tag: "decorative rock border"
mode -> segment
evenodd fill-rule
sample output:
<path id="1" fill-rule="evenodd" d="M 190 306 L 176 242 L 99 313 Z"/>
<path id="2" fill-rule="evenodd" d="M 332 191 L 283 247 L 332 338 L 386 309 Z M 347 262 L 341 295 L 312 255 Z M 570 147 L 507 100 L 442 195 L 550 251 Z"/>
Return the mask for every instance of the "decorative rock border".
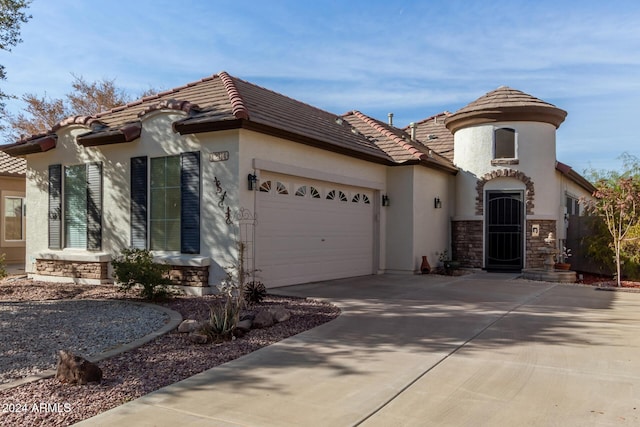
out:
<path id="1" fill-rule="evenodd" d="M 116 300 L 117 301 L 136 306 L 145 306 L 163 312 L 169 316 L 169 320 L 158 330 L 128 343 L 126 343 L 114 348 L 95 355 L 87 360 L 95 363 L 141 346 L 169 332 L 178 327 L 182 320 L 182 315 L 176 311 L 154 304 L 134 301 Z M 0 384 L 0 390 L 10 389 L 26 383 L 48 378 L 55 376 L 57 370 L 53 369 L 42 372 L 39 374 L 30 376 L 8 383 Z M 89 299 L 85 301 L 106 302 L 115 300 Z M 62 299 L 56 301 L 71 301 Z"/>

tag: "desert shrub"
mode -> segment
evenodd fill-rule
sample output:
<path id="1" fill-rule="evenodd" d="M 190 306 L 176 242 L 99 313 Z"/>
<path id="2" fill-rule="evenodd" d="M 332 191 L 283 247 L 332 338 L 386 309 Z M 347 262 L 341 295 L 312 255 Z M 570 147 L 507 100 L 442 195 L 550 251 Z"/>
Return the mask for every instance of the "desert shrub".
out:
<path id="1" fill-rule="evenodd" d="M 0 279 L 4 278 L 8 276 L 8 273 L 6 269 L 6 264 L 5 260 L 6 254 L 4 253 L 0 255 Z"/>
<path id="2" fill-rule="evenodd" d="M 266 297 L 267 293 L 265 285 L 259 281 L 252 281 L 247 283 L 246 284 L 244 290 L 244 299 L 247 304 L 256 304 L 261 302 Z"/>
<path id="3" fill-rule="evenodd" d="M 210 315 L 208 323 L 203 326 L 202 331 L 206 334 L 211 337 L 213 341 L 223 341 L 231 338 L 233 331 L 239 320 L 242 305 L 234 294 L 236 290 L 237 286 L 233 281 L 225 281 L 217 287 L 223 297 L 223 301 L 214 303 L 210 307 Z"/>
<path id="4" fill-rule="evenodd" d="M 154 262 L 150 251 L 144 249 L 126 248 L 121 251 L 121 254 L 112 261 L 114 276 L 118 283 L 120 289 L 126 292 L 134 288 L 139 288 L 139 295 L 144 298 L 150 300 L 168 297 L 172 294 L 169 287 L 173 282 L 165 275 L 170 271 L 170 266 Z"/>

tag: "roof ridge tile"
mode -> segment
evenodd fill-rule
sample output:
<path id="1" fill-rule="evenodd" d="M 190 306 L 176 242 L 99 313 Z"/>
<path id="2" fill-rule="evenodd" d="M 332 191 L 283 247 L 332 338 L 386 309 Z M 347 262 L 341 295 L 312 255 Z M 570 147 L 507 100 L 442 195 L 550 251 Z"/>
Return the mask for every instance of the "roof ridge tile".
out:
<path id="1" fill-rule="evenodd" d="M 240 93 L 237 88 L 233 79 L 227 72 L 223 71 L 218 74 L 220 79 L 223 84 L 225 89 L 227 92 L 232 109 L 232 112 L 235 117 L 239 119 L 249 119 L 249 112 Z"/>
<path id="2" fill-rule="evenodd" d="M 425 156 L 425 154 L 421 152 L 403 139 L 399 137 L 395 134 L 370 117 L 354 109 L 353 114 L 372 128 L 377 131 L 381 133 L 385 136 L 409 152 L 415 159 L 422 160 Z"/>

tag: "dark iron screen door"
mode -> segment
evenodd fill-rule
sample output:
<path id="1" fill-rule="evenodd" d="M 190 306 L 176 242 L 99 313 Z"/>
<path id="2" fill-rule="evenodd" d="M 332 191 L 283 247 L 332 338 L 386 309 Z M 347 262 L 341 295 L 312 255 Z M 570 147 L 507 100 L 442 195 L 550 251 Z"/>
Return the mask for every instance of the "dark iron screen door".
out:
<path id="1" fill-rule="evenodd" d="M 524 219 L 523 200 L 523 192 L 487 191 L 486 231 L 486 245 L 485 249 L 486 259 L 485 266 L 487 270 L 521 270 L 523 266 L 523 223 Z"/>

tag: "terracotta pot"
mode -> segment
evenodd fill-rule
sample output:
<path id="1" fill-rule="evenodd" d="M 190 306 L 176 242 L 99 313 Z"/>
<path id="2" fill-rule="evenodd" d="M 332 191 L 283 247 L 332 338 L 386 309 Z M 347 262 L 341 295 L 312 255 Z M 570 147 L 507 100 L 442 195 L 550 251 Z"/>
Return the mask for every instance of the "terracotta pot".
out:
<path id="1" fill-rule="evenodd" d="M 555 269 L 562 270 L 570 270 L 571 265 L 567 263 L 556 263 L 554 266 Z"/>
<path id="2" fill-rule="evenodd" d="M 430 273 L 431 268 L 427 259 L 427 256 L 422 256 L 422 260 L 421 269 L 422 274 L 426 274 Z"/>

